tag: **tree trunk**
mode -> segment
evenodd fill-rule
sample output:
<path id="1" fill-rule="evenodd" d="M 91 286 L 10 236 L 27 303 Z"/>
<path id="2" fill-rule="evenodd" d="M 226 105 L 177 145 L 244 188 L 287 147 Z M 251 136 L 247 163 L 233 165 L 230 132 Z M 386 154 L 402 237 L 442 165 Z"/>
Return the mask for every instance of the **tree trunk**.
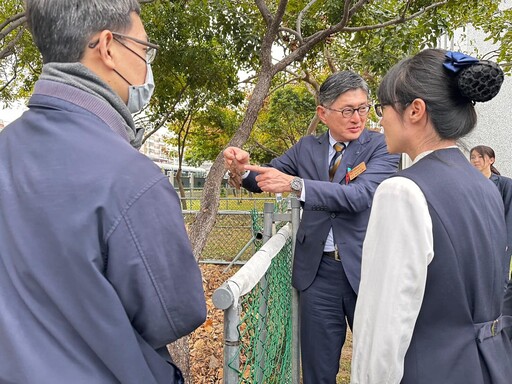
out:
<path id="1" fill-rule="evenodd" d="M 220 198 L 220 192 L 222 179 L 225 172 L 223 153 L 221 152 L 217 157 L 212 166 L 206 179 L 201 200 L 201 208 L 190 228 L 190 236 L 193 250 L 196 260 L 200 258 L 202 251 L 205 247 L 208 236 L 214 225 L 219 204 Z M 248 108 L 241 125 L 230 141 L 229 146 L 242 147 L 248 139 L 270 88 L 271 82 L 274 75 L 272 68 L 270 67 L 259 74 L 258 80 L 251 98 L 248 104 Z"/>

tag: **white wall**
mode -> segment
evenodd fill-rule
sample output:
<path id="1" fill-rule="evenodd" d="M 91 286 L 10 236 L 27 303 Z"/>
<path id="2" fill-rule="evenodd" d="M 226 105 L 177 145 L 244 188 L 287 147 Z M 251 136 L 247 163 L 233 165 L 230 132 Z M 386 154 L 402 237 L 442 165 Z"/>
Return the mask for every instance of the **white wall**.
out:
<path id="1" fill-rule="evenodd" d="M 495 165 L 502 175 L 512 177 L 512 153 L 511 149 L 512 141 L 512 76 L 508 75 L 505 79 L 499 94 L 493 99 L 484 103 L 478 103 L 475 105 L 478 115 L 478 122 L 473 132 L 461 142 L 469 149 L 480 144 L 489 146 L 493 148 L 496 154 L 496 160 Z M 491 51 L 494 47 L 488 42 L 484 41 L 484 35 L 468 28 L 466 32 L 467 37 L 458 44 L 460 45 L 455 44 L 455 49 L 460 49 L 464 53 L 480 57 L 486 53 Z M 512 7 L 512 0 L 504 0 L 502 3 L 502 8 L 508 8 Z M 479 54 L 475 54 L 475 50 L 473 46 L 476 42 Z"/>

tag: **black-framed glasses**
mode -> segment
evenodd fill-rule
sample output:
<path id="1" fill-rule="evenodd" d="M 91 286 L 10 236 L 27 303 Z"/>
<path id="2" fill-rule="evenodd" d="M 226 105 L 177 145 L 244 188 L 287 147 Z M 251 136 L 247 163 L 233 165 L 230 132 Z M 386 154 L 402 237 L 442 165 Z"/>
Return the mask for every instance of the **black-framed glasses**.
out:
<path id="1" fill-rule="evenodd" d="M 348 118 L 352 117 L 355 112 L 357 111 L 360 117 L 361 116 L 366 116 L 368 113 L 371 107 L 371 105 L 364 105 L 357 108 L 348 107 L 341 109 L 335 109 L 327 107 L 323 107 L 325 108 L 332 111 L 339 112 L 341 113 L 343 117 Z"/>
<path id="2" fill-rule="evenodd" d="M 132 52 L 147 63 L 150 64 L 153 62 L 156 56 L 157 52 L 160 47 L 156 44 L 150 42 L 135 38 L 131 36 L 116 32 L 112 32 L 114 39 L 126 48 Z M 121 39 L 127 39 L 133 41 L 146 47 L 146 53 L 145 58 L 143 57 L 131 48 L 122 42 Z M 99 39 L 95 41 L 88 44 L 88 48 L 95 48 L 99 42 Z"/>
<path id="3" fill-rule="evenodd" d="M 382 117 L 382 115 L 383 107 L 387 105 L 388 104 L 382 104 L 378 103 L 374 105 L 375 112 L 378 117 Z"/>
<path id="4" fill-rule="evenodd" d="M 391 103 L 378 103 L 374 105 L 375 110 L 376 114 L 378 117 L 382 117 L 383 115 L 383 109 L 386 105 L 387 106 L 398 104 L 402 104 L 404 106 L 404 108 L 408 107 L 412 102 L 412 101 L 405 103 L 403 103 L 403 104 L 399 101 L 395 101 Z"/>

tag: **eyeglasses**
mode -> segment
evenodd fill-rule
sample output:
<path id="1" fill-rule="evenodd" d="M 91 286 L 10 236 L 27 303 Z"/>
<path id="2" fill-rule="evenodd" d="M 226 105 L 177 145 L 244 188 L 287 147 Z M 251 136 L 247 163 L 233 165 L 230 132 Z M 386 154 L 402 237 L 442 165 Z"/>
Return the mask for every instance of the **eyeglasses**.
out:
<path id="1" fill-rule="evenodd" d="M 114 39 L 145 61 L 146 63 L 151 64 L 154 60 L 156 56 L 159 46 L 155 44 L 135 38 L 130 36 L 115 32 L 112 32 Z M 126 45 L 121 42 L 120 39 L 126 39 L 131 40 L 139 44 L 146 46 L 146 57 L 145 59 L 132 49 Z"/>
<path id="2" fill-rule="evenodd" d="M 332 111 L 339 112 L 341 113 L 343 117 L 348 118 L 352 117 L 355 112 L 357 111 L 360 117 L 361 116 L 366 116 L 368 113 L 371 107 L 371 105 L 365 105 L 363 106 L 358 107 L 360 108 L 355 108 L 347 107 L 340 110 L 341 109 L 335 109 L 327 107 L 324 107 L 324 108 Z"/>
<path id="3" fill-rule="evenodd" d="M 389 104 L 381 104 L 379 103 L 374 105 L 376 115 L 379 117 L 382 117 L 383 107 Z"/>
<path id="4" fill-rule="evenodd" d="M 378 103 L 374 105 L 375 110 L 376 114 L 378 117 L 382 117 L 383 115 L 383 107 L 392 105 L 396 104 L 400 104 L 400 102 L 398 101 L 396 101 L 392 103 Z M 412 103 L 410 102 L 403 104 L 404 108 L 410 105 Z"/>
<path id="5" fill-rule="evenodd" d="M 160 47 L 156 44 L 146 41 L 142 40 L 120 33 L 116 32 L 112 32 L 114 39 L 126 48 L 132 52 L 147 63 L 147 64 L 151 64 L 154 60 L 156 56 L 157 52 Z M 127 39 L 133 41 L 146 47 L 145 51 L 146 53 L 145 58 L 143 57 L 121 41 L 121 39 Z M 89 43 L 88 48 L 95 48 L 99 42 L 99 38 L 96 42 Z"/>

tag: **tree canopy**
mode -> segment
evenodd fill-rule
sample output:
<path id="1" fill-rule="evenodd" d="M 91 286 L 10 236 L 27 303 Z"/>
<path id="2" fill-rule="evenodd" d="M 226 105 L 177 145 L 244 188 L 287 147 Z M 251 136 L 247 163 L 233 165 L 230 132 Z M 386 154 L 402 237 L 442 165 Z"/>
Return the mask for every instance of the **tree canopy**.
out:
<path id="1" fill-rule="evenodd" d="M 157 86 L 152 101 L 145 111 L 135 117 L 136 123 L 145 127 L 149 135 L 161 127 L 172 129 L 182 150 L 178 150 L 181 159 L 197 164 L 210 159 L 213 163 L 204 191 L 200 213 L 191 228 L 191 237 L 195 253 L 198 258 L 214 220 L 219 201 L 220 185 L 224 171 L 221 150 L 227 145 L 246 146 L 258 161 L 264 162 L 281 153 L 303 135 L 317 131 L 314 107 L 318 86 L 332 71 L 346 69 L 360 73 L 369 83 L 374 91 L 382 75 L 399 60 L 424 48 L 437 46 L 441 37 L 451 38 L 456 30 L 470 24 L 484 33 L 497 47 L 496 51 L 480 53 L 502 64 L 505 71 L 511 72 L 512 40 L 511 29 L 512 11 L 500 6 L 501 0 L 322 0 L 214 0 L 143 0 L 142 17 L 151 40 L 159 44 L 161 48 L 153 66 Z M 22 0 L 4 0 L 0 6 L 0 97 L 4 103 L 28 96 L 41 69 L 41 60 L 25 28 Z"/>

